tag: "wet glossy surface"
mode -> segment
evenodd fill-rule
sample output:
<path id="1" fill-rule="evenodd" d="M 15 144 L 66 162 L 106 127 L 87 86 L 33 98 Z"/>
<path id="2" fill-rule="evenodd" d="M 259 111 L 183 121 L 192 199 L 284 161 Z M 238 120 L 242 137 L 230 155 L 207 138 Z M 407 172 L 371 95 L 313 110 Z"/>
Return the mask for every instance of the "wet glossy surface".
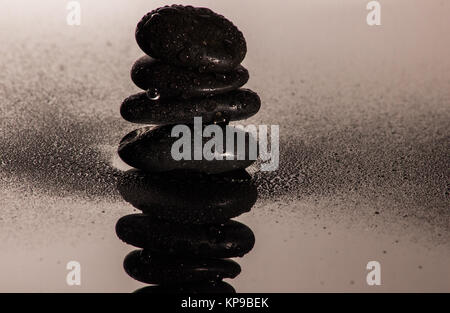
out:
<path id="1" fill-rule="evenodd" d="M 260 108 L 260 97 L 254 92 L 247 89 L 240 89 L 226 93 L 205 98 L 177 99 L 170 99 L 165 101 L 161 99 L 151 100 L 145 91 L 128 97 L 123 101 L 120 110 L 121 116 L 127 121 L 136 123 L 161 124 L 193 123 L 194 117 L 202 117 L 202 123 L 243 120 L 252 116 L 258 112 Z"/>
<path id="2" fill-rule="evenodd" d="M 251 230 L 243 224 L 235 221 L 228 221 L 222 224 L 206 225 L 178 224 L 171 222 L 158 220 L 153 217 L 142 214 L 135 214 L 122 217 L 116 225 L 116 232 L 119 238 L 125 242 L 131 245 L 142 248 L 150 252 L 167 255 L 182 256 L 201 256 L 223 258 L 242 256 L 247 253 L 252 249 L 255 242 L 255 237 Z M 189 210 L 188 204 L 185 209 Z"/>
<path id="3" fill-rule="evenodd" d="M 189 6 L 172 5 L 156 9 L 143 17 L 136 27 L 136 40 L 143 51 L 153 57 L 174 65 L 198 69 L 202 71 L 227 72 L 233 69 L 241 63 L 245 56 L 247 50 L 245 40 L 242 34 L 232 22 L 207 8 L 196 8 Z"/>
<path id="4" fill-rule="evenodd" d="M 129 253 L 124 260 L 124 268 L 128 275 L 137 280 L 148 284 L 167 285 L 172 285 L 198 283 L 212 281 L 220 281 L 225 278 L 234 278 L 241 272 L 241 268 L 237 262 L 228 259 L 206 258 L 198 257 L 194 258 L 178 256 L 179 257 L 164 256 L 148 253 L 144 250 L 136 250 Z"/>
<path id="5" fill-rule="evenodd" d="M 211 174 L 222 173 L 247 168 L 257 160 L 257 144 L 256 139 L 250 132 L 228 125 L 215 125 L 222 133 L 222 137 L 215 137 L 219 144 L 209 145 L 211 137 L 203 136 L 208 126 L 184 125 L 177 125 L 179 131 L 172 125 L 142 127 L 127 134 L 119 143 L 118 154 L 123 161 L 134 168 L 150 172 L 184 171 L 201 172 Z M 216 157 L 208 159 L 205 151 L 209 152 Z M 243 138 L 241 146 L 239 138 Z"/>
<path id="6" fill-rule="evenodd" d="M 240 266 L 227 258 L 242 257 L 251 251 L 255 243 L 255 236 L 251 229 L 242 223 L 224 218 L 239 216 L 235 207 L 241 208 L 241 213 L 249 210 L 256 200 L 257 192 L 249 174 L 244 169 L 213 175 L 187 172 L 181 173 L 142 173 L 138 171 L 129 172 L 127 184 L 119 184 L 119 190 L 123 189 L 124 200 L 129 199 L 130 185 L 142 184 L 146 191 L 137 188 L 133 189 L 132 197 L 139 198 L 137 207 L 151 214 L 132 214 L 121 217 L 116 224 L 116 234 L 124 242 L 144 249 L 131 252 L 124 260 L 124 268 L 127 274 L 138 281 L 166 288 L 188 290 L 192 284 L 220 283 L 224 278 L 235 278 L 241 271 Z M 212 288 L 209 292 L 216 292 L 216 288 Z"/>
<path id="7" fill-rule="evenodd" d="M 449 257 L 450 213 L 448 206 L 448 162 L 450 45 L 448 41 L 448 3 L 439 1 L 406 1 L 383 3 L 383 26 L 375 29 L 365 25 L 365 4 L 351 0 L 341 4 L 330 1 L 287 1 L 273 14 L 274 2 L 260 0 L 258 7 L 242 1 L 212 1 L 193 4 L 209 5 L 235 22 L 246 35 L 249 49 L 245 63 L 252 75 L 247 87 L 257 91 L 262 100 L 261 111 L 245 123 L 280 124 L 280 170 L 273 173 L 261 173 L 249 168 L 258 188 L 258 200 L 250 211 L 235 218 L 252 229 L 256 239 L 254 248 L 242 258 L 237 259 L 242 271 L 235 279 L 227 280 L 238 292 L 281 291 L 450 291 Z M 116 184 L 128 169 L 115 154 L 119 140 L 136 127 L 121 119 L 119 112 L 120 102 L 130 94 L 139 92 L 127 75 L 134 60 L 142 54 L 133 37 L 136 22 L 145 12 L 165 3 L 142 1 L 84 1 L 82 24 L 79 28 L 66 26 L 64 6 L 60 1 L 41 1 L 35 6 L 21 0 L 2 3 L 0 61 L 0 105 L 2 116 L 0 154 L 0 248 L 1 252 L 0 291 L 113 291 L 132 292 L 146 285 L 128 277 L 123 268 L 123 259 L 134 249 L 117 238 L 114 227 L 121 216 L 141 212 L 122 199 Z M 366 285 L 366 263 L 377 259 L 382 265 L 382 286 L 374 288 Z M 69 288 L 66 283 L 66 263 L 72 260 L 80 261 L 82 268 L 82 286 Z"/>
<path id="8" fill-rule="evenodd" d="M 143 56 L 134 63 L 131 72 L 131 78 L 136 85 L 143 90 L 149 90 L 159 95 L 161 99 L 166 99 L 175 97 L 187 99 L 194 97 L 198 97 L 211 96 L 228 92 L 243 86 L 249 80 L 249 72 L 241 65 L 230 71 L 225 73 L 205 73 L 174 66 L 152 58 L 148 56 Z"/>
<path id="9" fill-rule="evenodd" d="M 117 188 L 124 200 L 151 217 L 180 224 L 186 223 L 203 225 L 208 224 L 222 223 L 229 219 L 250 211 L 257 199 L 257 187 L 252 181 L 250 175 L 244 170 L 236 171 L 215 175 L 208 175 L 200 173 L 145 173 L 141 171 L 129 170 L 118 177 Z"/>

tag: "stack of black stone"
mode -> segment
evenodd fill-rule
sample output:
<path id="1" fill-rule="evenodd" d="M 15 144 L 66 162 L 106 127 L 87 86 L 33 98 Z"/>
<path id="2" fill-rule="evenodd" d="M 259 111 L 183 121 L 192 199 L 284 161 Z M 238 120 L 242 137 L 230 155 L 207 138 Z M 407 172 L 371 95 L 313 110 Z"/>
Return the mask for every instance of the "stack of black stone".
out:
<path id="1" fill-rule="evenodd" d="M 257 94 L 247 89 L 240 89 L 249 79 L 248 71 L 240 64 L 246 55 L 246 43 L 242 34 L 230 21 L 206 8 L 196 8 L 189 6 L 173 5 L 160 8 L 146 14 L 137 25 L 136 40 L 143 51 L 147 54 L 136 61 L 131 71 L 131 77 L 134 83 L 145 91 L 129 97 L 121 105 L 121 116 L 129 122 L 157 125 L 144 127 L 131 132 L 122 139 L 118 152 L 123 161 L 137 169 L 129 171 L 119 179 L 118 188 L 123 198 L 144 213 L 121 217 L 116 226 L 117 234 L 123 241 L 143 249 L 131 252 L 124 261 L 125 270 L 134 279 L 157 286 L 147 287 L 144 291 L 191 292 L 220 292 L 235 291 L 230 285 L 221 281 L 225 278 L 233 278 L 240 273 L 240 265 L 226 258 L 242 256 L 250 251 L 254 244 L 254 235 L 248 227 L 230 219 L 250 210 L 258 196 L 250 176 L 244 169 L 255 161 L 248 152 L 252 137 L 247 131 L 233 129 L 233 136 L 239 137 L 239 132 L 244 133 L 245 142 L 244 157 L 238 160 L 239 151 L 236 140 L 231 150 L 226 146 L 228 122 L 247 118 L 255 114 L 260 108 L 260 100 Z M 194 159 L 195 147 L 190 159 L 179 160 L 173 157 L 172 147 L 177 138 L 170 133 L 175 125 L 185 124 L 193 133 L 199 131 L 193 124 L 195 117 L 202 117 L 201 131 L 208 125 L 215 124 L 223 130 L 223 145 L 213 153 L 227 155 L 227 159 Z M 202 137 L 201 150 L 209 138 Z M 196 145 L 192 135 L 192 147 Z"/>

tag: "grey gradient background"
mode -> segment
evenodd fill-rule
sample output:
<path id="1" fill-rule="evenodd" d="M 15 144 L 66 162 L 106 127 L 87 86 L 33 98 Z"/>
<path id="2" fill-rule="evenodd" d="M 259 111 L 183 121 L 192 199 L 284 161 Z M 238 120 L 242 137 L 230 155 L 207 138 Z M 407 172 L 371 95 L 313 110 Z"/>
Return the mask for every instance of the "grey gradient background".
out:
<path id="1" fill-rule="evenodd" d="M 442 0 L 414 0 L 380 1 L 382 8 L 382 26 L 370 27 L 366 24 L 366 0 L 250 1 L 177 1 L 209 7 L 233 21 L 243 32 L 247 40 L 248 51 L 244 64 L 250 72 L 248 87 L 258 92 L 263 101 L 261 111 L 245 123 L 280 124 L 280 170 L 272 173 L 260 173 L 250 168 L 259 185 L 259 199 L 251 212 L 238 218 L 253 229 L 256 237 L 256 247 L 241 260 L 242 273 L 231 282 L 238 292 L 351 291 L 450 291 L 449 135 L 450 131 L 450 2 Z M 131 248 L 117 238 L 113 229 L 117 218 L 135 211 L 119 195 L 115 188 L 115 176 L 125 169 L 115 154 L 119 140 L 136 126 L 120 119 L 119 106 L 124 98 L 138 91 L 129 78 L 130 65 L 142 54 L 134 40 L 134 26 L 145 13 L 165 3 L 161 1 L 80 1 L 82 9 L 81 26 L 71 27 L 66 24 L 66 1 L 24 1 L 0 0 L 0 211 L 0 291 L 62 292 L 93 291 L 129 292 L 143 285 L 128 277 L 122 269 L 122 259 Z M 80 261 L 82 268 L 82 286 L 67 287 L 65 264 L 71 260 Z M 372 260 L 380 261 L 382 271 L 382 286 L 370 287 L 366 284 L 366 263 Z"/>

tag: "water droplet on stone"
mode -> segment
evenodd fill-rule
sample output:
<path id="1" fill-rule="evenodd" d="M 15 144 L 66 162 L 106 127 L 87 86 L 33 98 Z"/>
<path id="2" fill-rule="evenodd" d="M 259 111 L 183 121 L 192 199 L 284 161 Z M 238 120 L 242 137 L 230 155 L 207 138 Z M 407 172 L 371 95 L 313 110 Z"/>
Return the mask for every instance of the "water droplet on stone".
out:
<path id="1" fill-rule="evenodd" d="M 179 52 L 178 57 L 181 62 L 186 62 L 190 59 L 190 55 L 187 50 L 183 50 Z"/>
<path id="2" fill-rule="evenodd" d="M 217 112 L 214 117 L 214 119 L 213 123 L 217 125 L 227 125 L 229 122 L 229 118 L 221 112 Z"/>
<path id="3" fill-rule="evenodd" d="M 216 79 L 220 81 L 225 82 L 227 81 L 227 75 L 222 73 L 216 73 L 215 75 Z"/>
<path id="4" fill-rule="evenodd" d="M 151 100 L 154 101 L 159 100 L 160 96 L 160 94 L 156 88 L 151 88 L 153 89 L 148 89 L 146 92 L 147 97 Z"/>

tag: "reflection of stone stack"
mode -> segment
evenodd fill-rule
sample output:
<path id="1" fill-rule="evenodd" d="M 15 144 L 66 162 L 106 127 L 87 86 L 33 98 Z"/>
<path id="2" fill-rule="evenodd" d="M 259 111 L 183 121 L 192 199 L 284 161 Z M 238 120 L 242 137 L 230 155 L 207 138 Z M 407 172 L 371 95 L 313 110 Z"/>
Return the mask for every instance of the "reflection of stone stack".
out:
<path id="1" fill-rule="evenodd" d="M 121 105 L 121 116 L 130 122 L 162 125 L 157 127 L 149 126 L 135 130 L 124 137 L 119 146 L 119 156 L 128 164 L 143 171 L 128 172 L 121 181 L 119 189 L 126 200 L 145 213 L 126 216 L 118 221 L 116 230 L 119 237 L 126 242 L 144 249 L 129 254 L 124 263 L 127 273 L 138 280 L 148 283 L 161 285 L 160 290 L 173 291 L 229 290 L 233 288 L 220 281 L 224 278 L 233 278 L 241 271 L 238 264 L 225 258 L 241 256 L 251 250 L 255 241 L 250 229 L 244 225 L 229 219 L 249 210 L 256 199 L 256 190 L 250 181 L 250 176 L 243 169 L 256 161 L 250 150 L 253 138 L 247 131 L 233 129 L 230 136 L 244 135 L 245 147 L 239 147 L 237 139 L 231 147 L 227 145 L 228 121 L 247 119 L 260 109 L 260 100 L 257 94 L 247 89 L 239 89 L 249 78 L 248 71 L 240 65 L 246 54 L 246 44 L 243 35 L 230 21 L 206 8 L 197 8 L 174 5 L 157 9 L 145 15 L 137 25 L 136 40 L 146 55 L 137 60 L 131 71 L 132 81 L 146 91 L 129 97 Z M 179 160 L 173 157 L 172 146 L 179 138 L 170 136 L 174 125 L 185 124 L 193 133 L 199 131 L 193 124 L 195 117 L 202 117 L 202 126 L 214 124 L 223 131 L 223 145 L 212 146 L 213 154 L 220 158 L 211 160 L 195 157 L 197 147 L 192 136 L 191 158 Z M 211 138 L 203 137 L 200 144 L 201 154 L 205 144 Z"/>
<path id="2" fill-rule="evenodd" d="M 125 259 L 124 266 L 127 273 L 135 279 L 147 283 L 161 285 L 157 288 L 152 286 L 151 291 L 196 292 L 215 292 L 233 291 L 232 287 L 222 282 L 222 278 L 233 278 L 240 273 L 240 267 L 237 263 L 226 258 L 242 256 L 252 249 L 255 239 L 252 231 L 245 225 L 230 219 L 250 210 L 257 198 L 257 188 L 252 184 L 250 175 L 243 170 L 211 175 L 204 174 L 168 173 L 153 174 L 131 170 L 119 178 L 118 189 L 124 199 L 144 213 L 124 216 L 116 224 L 116 234 L 125 242 L 144 249 L 131 252 Z M 207 290 L 201 289 L 207 285 Z"/>

